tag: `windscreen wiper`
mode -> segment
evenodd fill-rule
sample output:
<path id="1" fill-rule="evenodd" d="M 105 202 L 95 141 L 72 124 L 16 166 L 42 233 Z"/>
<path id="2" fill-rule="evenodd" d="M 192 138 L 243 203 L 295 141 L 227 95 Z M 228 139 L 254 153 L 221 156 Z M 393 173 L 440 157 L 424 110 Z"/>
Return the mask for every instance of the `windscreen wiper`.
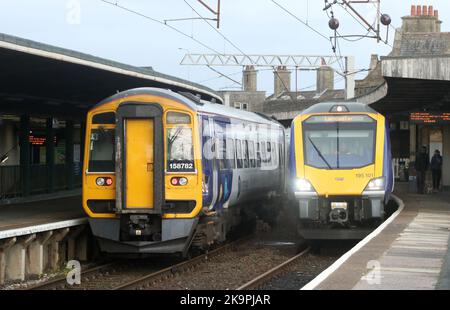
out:
<path id="1" fill-rule="evenodd" d="M 308 139 L 318 154 L 321 159 L 325 162 L 329 169 L 332 169 L 331 165 L 328 162 L 320 151 L 317 147 L 313 142 L 310 136 L 308 136 Z"/>
<path id="2" fill-rule="evenodd" d="M 175 140 L 176 140 L 178 136 L 181 132 L 183 128 L 181 127 L 177 127 L 175 132 L 172 137 L 169 138 L 169 144 L 172 145 Z"/>

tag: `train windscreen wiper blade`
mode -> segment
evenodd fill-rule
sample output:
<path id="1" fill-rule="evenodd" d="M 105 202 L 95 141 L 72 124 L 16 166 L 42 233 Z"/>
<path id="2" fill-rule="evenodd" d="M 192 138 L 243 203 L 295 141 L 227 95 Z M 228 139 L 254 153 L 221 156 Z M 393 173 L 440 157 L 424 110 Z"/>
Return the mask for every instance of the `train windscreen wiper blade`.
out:
<path id="1" fill-rule="evenodd" d="M 325 163 L 328 167 L 330 169 L 332 169 L 331 165 L 328 162 L 320 151 L 317 147 L 313 142 L 310 136 L 308 136 L 308 139 L 318 154 L 319 156 Z"/>

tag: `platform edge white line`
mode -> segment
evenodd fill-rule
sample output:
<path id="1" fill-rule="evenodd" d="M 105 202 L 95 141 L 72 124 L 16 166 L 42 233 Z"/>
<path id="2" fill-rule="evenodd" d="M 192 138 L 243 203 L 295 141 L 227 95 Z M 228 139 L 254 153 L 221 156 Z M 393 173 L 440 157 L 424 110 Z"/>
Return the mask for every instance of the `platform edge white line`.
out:
<path id="1" fill-rule="evenodd" d="M 0 240 L 3 239 L 16 237 L 21 236 L 48 231 L 52 230 L 65 228 L 87 224 L 88 220 L 87 218 L 78 218 L 76 219 L 68 220 L 49 223 L 20 228 L 0 231 Z"/>
<path id="2" fill-rule="evenodd" d="M 371 233 L 367 236 L 351 249 L 342 256 L 329 267 L 322 272 L 316 277 L 299 290 L 313 290 L 318 286 L 340 267 L 355 253 L 377 236 L 390 224 L 391 224 L 404 209 L 404 202 L 398 197 L 392 194 L 392 197 L 396 202 L 399 206 L 398 210 L 395 212 L 386 220 Z"/>

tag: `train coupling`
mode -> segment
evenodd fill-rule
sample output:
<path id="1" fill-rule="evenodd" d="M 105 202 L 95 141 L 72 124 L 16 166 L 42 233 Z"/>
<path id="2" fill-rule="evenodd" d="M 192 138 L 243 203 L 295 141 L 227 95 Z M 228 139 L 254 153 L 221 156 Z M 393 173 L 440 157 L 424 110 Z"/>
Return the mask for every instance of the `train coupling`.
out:
<path id="1" fill-rule="evenodd" d="M 156 219 L 151 217 L 149 215 L 139 214 L 134 215 L 130 215 L 128 220 L 124 223 L 126 226 L 128 234 L 131 238 L 135 238 L 153 241 L 160 241 L 161 239 L 160 225 L 155 225 Z"/>
<path id="2" fill-rule="evenodd" d="M 329 214 L 329 218 L 330 222 L 342 224 L 347 222 L 348 220 L 348 204 L 345 202 L 332 202 L 331 205 L 331 210 Z"/>

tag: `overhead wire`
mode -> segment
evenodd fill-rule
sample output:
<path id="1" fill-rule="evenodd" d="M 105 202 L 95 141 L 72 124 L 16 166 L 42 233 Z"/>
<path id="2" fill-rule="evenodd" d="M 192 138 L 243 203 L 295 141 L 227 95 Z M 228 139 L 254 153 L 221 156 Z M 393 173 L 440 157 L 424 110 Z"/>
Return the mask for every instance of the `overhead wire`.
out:
<path id="1" fill-rule="evenodd" d="M 286 8 L 274 0 L 270 0 L 281 9 L 294 18 L 304 25 L 317 34 L 326 40 L 329 41 L 329 37 L 328 37 L 317 30 L 301 19 Z"/>
<path id="2" fill-rule="evenodd" d="M 116 2 L 116 3 L 111 2 L 106 0 L 99 0 L 101 1 L 112 6 L 114 6 L 120 9 L 136 15 L 146 19 L 162 25 L 167 27 L 180 34 L 194 41 L 198 44 L 217 54 L 221 54 L 220 52 L 192 36 L 182 31 L 175 27 L 157 19 L 136 11 L 129 8 L 121 5 Z"/>
<path id="3" fill-rule="evenodd" d="M 219 79 L 224 78 L 224 77 L 221 73 L 220 75 L 203 80 L 196 82 L 197 83 L 203 83 Z M 238 74 L 242 74 L 242 71 L 237 71 L 239 72 L 229 73 L 231 74 L 226 74 L 226 76 L 233 76 Z"/>
<path id="4" fill-rule="evenodd" d="M 231 45 L 237 50 L 241 53 L 247 56 L 245 52 L 244 52 L 234 43 L 229 39 L 219 30 L 215 27 L 196 10 L 195 9 L 187 0 L 184 0 L 184 1 L 198 16 L 201 19 L 207 24 L 216 32 L 226 41 Z"/>

